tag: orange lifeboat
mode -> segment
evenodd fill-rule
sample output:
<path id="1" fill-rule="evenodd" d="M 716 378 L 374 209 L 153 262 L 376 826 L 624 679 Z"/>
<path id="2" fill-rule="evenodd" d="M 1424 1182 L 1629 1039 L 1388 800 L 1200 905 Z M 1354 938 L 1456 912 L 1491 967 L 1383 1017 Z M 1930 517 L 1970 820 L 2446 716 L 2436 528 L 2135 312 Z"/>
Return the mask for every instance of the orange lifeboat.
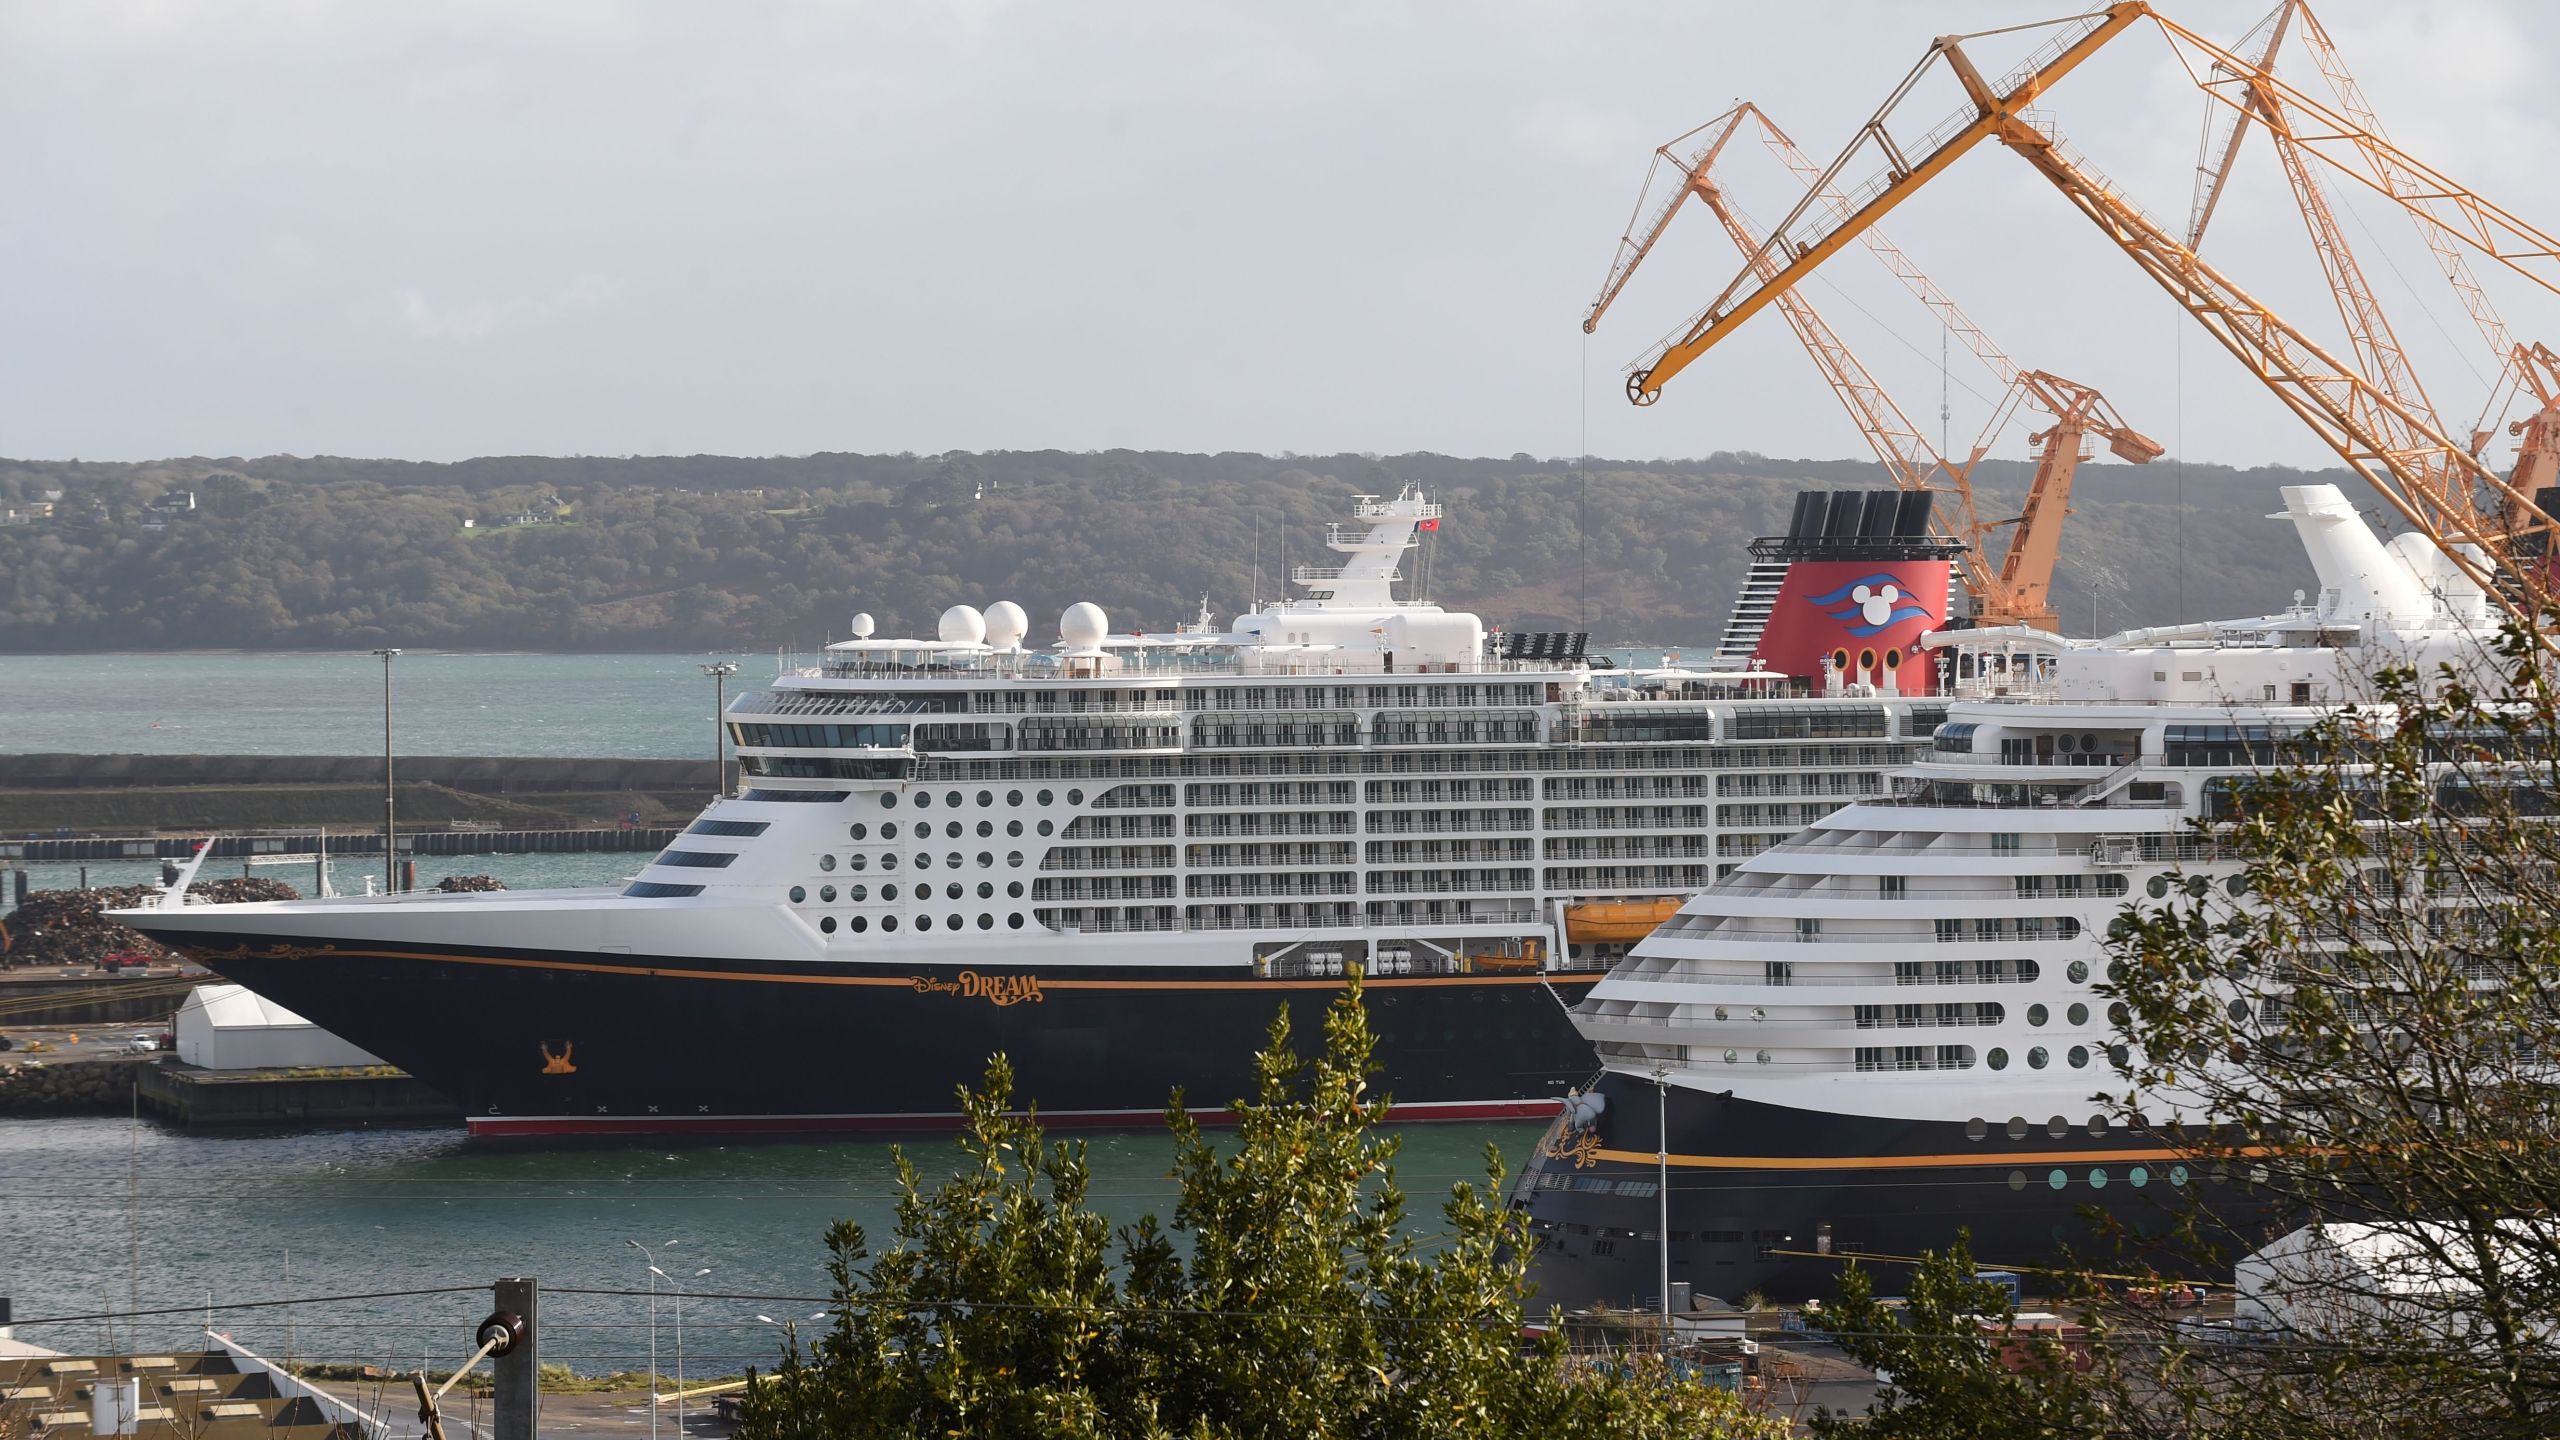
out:
<path id="1" fill-rule="evenodd" d="M 1564 909 L 1567 940 L 1579 943 L 1631 943 L 1640 941 L 1677 912 L 1681 903 L 1677 898 L 1586 901 L 1569 905 Z"/>

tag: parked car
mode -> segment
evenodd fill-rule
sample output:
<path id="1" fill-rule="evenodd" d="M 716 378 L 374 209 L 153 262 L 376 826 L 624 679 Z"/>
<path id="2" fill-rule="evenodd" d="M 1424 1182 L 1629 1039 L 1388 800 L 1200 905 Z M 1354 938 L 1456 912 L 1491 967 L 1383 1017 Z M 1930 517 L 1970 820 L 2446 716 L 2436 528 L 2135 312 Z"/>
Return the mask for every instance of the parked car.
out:
<path id="1" fill-rule="evenodd" d="M 135 1053 L 155 1053 L 161 1049 L 160 1037 L 155 1034 L 143 1033 L 135 1033 L 129 1038 L 126 1048 Z"/>

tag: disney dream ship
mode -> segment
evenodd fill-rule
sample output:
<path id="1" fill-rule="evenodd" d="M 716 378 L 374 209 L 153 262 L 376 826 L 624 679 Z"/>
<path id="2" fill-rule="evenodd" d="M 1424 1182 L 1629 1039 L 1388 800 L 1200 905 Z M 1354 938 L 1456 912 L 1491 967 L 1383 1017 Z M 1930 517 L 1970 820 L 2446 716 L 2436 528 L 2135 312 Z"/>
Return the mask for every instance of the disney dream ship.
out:
<path id="1" fill-rule="evenodd" d="M 2104 936 L 2124 905 L 2165 901 L 2175 887 L 2238 886 L 2237 865 L 2191 831 L 2233 777 L 2272 760 L 2282 739 L 2363 693 L 2380 664 L 2476 663 L 2495 625 L 2484 597 L 2416 534 L 2381 543 L 2331 485 L 2284 488 L 2285 509 L 2320 579 L 2318 600 L 2273 616 L 2072 641 L 2024 630 L 1947 631 L 1928 647 L 1957 657 L 1950 708 L 1926 755 L 1896 776 L 1896 794 L 1843 807 L 1749 859 L 1656 930 L 1581 1001 L 1573 1018 L 1606 1069 L 1555 1121 L 1514 1196 L 1533 1213 L 1542 1304 L 1654 1303 L 1663 1227 L 1659 1175 L 1669 1171 L 1669 1274 L 1705 1294 L 1828 1295 L 1842 1255 L 1906 1256 L 1947 1246 L 1964 1226 L 1985 1265 L 2033 1267 L 2069 1243 L 2097 1255 L 2090 1207 L 2157 1235 L 2172 1206 L 2210 1184 L 2220 1219 L 2253 1212 L 2242 1182 L 2190 1172 L 2146 1130 L 2120 1127 L 2095 1097 L 2127 1088 L 2117 1019 L 2097 988 L 2115 974 Z M 2143 1097 L 2147 1124 L 2200 1120 L 2176 1093 Z"/>
<path id="2" fill-rule="evenodd" d="M 1386 1090 L 1408 1118 L 1548 1115 L 1595 1063 L 1567 1010 L 1682 898 L 1839 805 L 1878 794 L 1944 711 L 1917 641 L 1946 622 L 1949 547 L 1929 536 L 1926 495 L 1805 495 L 1788 537 L 1763 543 L 1719 669 L 1624 671 L 1593 663 L 1576 634 L 1490 634 L 1476 616 L 1394 596 L 1401 560 L 1442 513 L 1413 488 L 1393 498 L 1365 497 L 1329 537 L 1339 563 L 1297 571 L 1302 596 L 1158 634 L 1118 634 L 1089 602 L 1066 610 L 1054 646 L 1026 647 L 1027 617 L 1011 603 L 948 611 L 934 640 L 857 637 L 727 707 L 743 790 L 716 800 L 625 889 L 381 896 L 227 905 L 173 903 L 117 916 L 434 1085 L 486 1135 L 889 1128 L 949 1124 L 956 1090 L 1002 1050 L 1045 1115 L 1060 1122 L 1126 1123 L 1157 1114 L 1176 1085 L 1212 1107 L 1248 1088 L 1250 1056 L 1283 1005 L 1304 1044 L 1354 966 L 1367 974 Z"/>

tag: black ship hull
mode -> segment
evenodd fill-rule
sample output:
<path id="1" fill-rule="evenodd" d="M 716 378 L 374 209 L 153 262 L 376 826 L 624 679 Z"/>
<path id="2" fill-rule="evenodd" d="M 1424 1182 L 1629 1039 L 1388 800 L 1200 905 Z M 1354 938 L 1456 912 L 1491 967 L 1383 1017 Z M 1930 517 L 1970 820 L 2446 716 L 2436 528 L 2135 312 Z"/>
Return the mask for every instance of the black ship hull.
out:
<path id="1" fill-rule="evenodd" d="M 1285 1006 L 1299 1053 L 1312 1053 L 1342 979 L 1260 980 L 1228 968 L 899 966 L 734 961 L 556 951 L 388 948 L 154 928 L 155 937 L 423 1081 L 456 1102 L 478 1136 L 945 1129 L 958 1119 L 957 1088 L 980 1082 L 990 1055 L 1005 1053 L 1015 1070 L 1017 1100 L 1058 1125 L 1150 1125 L 1176 1090 L 1207 1118 L 1252 1088 L 1252 1057 Z M 1598 975 L 1479 974 L 1369 980 L 1366 992 L 1382 1070 L 1372 1083 L 1407 1120 L 1546 1117 L 1594 1062 L 1565 1011 Z"/>
<path id="2" fill-rule="evenodd" d="M 1977 1139 L 1969 1122 L 1867 1118 L 1794 1109 L 1672 1086 L 1663 1105 L 1669 1137 L 1670 1278 L 1731 1302 L 1753 1293 L 1782 1304 L 1829 1297 L 1849 1256 L 1876 1274 L 1879 1294 L 1898 1294 L 1909 1276 L 1908 1258 L 1945 1249 L 1964 1233 L 1981 1268 L 2019 1271 L 2035 1293 L 2038 1269 L 2066 1265 L 2203 1278 L 2229 1275 L 2229 1260 L 2290 1225 L 2271 1196 L 2217 1167 L 2188 1163 L 2149 1136 L 2080 1120 L 1987 1118 Z M 1609 1072 L 1591 1088 L 1604 1106 L 1587 1126 L 1560 1119 L 1529 1162 L 1519 1193 L 1539 1238 L 1531 1265 L 1540 1309 L 1659 1304 L 1662 1231 L 1656 1088 L 1650 1081 Z M 2163 1241 L 2191 1214 L 2200 1233 L 2220 1240 L 2208 1256 Z"/>

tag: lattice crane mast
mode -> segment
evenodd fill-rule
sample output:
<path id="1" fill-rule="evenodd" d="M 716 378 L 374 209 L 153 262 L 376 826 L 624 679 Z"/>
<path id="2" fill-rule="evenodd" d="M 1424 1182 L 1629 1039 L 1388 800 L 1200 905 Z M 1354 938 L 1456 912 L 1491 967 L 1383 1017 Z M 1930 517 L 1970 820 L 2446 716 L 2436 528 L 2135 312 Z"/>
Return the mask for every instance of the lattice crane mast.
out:
<path id="1" fill-rule="evenodd" d="M 1866 151 L 1882 157 L 1882 172 L 1858 185 L 1838 216 L 1811 193 L 1776 228 L 1762 252 L 1781 261 L 1772 275 L 1749 266 L 1682 332 L 1628 378 L 1630 400 L 1653 404 L 1662 385 L 1984 140 L 1996 139 L 2031 164 L 2416 528 L 2429 536 L 2452 564 L 2510 613 L 2525 614 L 2549 604 L 2552 586 L 2539 557 L 2546 553 L 2552 524 L 2506 481 L 2204 261 L 2066 145 L 2029 109 L 2032 101 L 2141 19 L 2154 19 L 2176 44 L 2212 45 L 2160 19 L 2143 0 L 2121 0 L 2103 11 L 2056 22 L 2056 33 L 1998 82 L 1985 78 L 1962 48 L 1966 36 L 1941 37 L 1823 174 L 1829 187 Z M 2512 267 L 2560 290 L 2560 246 L 2518 218 L 2395 151 L 2391 152 L 2437 188 L 2410 207 Z M 1891 133 L 1893 113 L 1942 63 L 1962 85 L 1972 109 L 1908 145 Z M 2362 132 L 2308 134 L 2297 117 L 2294 137 L 2316 153 L 2331 144 L 2388 145 Z M 2449 491 L 2456 485 L 2478 487 L 2501 501 L 2503 524 Z M 2287 109 L 2298 109 L 2295 94 L 2279 90 Z"/>
<path id="2" fill-rule="evenodd" d="M 2120 457 L 2143 464 L 2163 453 L 2161 447 L 2126 425 L 2097 390 L 2043 371 L 2023 371 L 1897 247 L 1872 228 L 1862 237 L 1881 262 L 2000 379 L 2006 391 L 1983 435 L 1960 466 L 1937 452 L 1807 301 L 1791 292 L 1775 302 L 1899 486 L 1921 490 L 1942 474 L 1960 506 L 1961 570 L 1979 623 L 2059 628 L 2050 603 L 2050 585 L 2071 483 L 2088 436 L 2101 436 Z M 1746 102 L 1660 147 L 1613 264 L 1585 318 L 1584 330 L 1592 330 L 1692 195 L 1713 213 L 1746 260 L 1766 272 L 1776 268 L 1755 228 L 1714 176 L 1714 166 L 1743 124 L 1756 124 L 1762 143 L 1802 177 L 1819 175 L 1785 134 L 1758 106 Z M 2039 461 L 2022 515 L 1987 522 L 1980 516 L 1970 476 L 2022 401 L 2054 417 L 2054 424 L 2030 437 Z M 1644 203 L 1665 164 L 1683 180 L 1649 217 Z M 2014 527 L 1999 562 L 1989 559 L 1989 538 L 2003 527 Z"/>

